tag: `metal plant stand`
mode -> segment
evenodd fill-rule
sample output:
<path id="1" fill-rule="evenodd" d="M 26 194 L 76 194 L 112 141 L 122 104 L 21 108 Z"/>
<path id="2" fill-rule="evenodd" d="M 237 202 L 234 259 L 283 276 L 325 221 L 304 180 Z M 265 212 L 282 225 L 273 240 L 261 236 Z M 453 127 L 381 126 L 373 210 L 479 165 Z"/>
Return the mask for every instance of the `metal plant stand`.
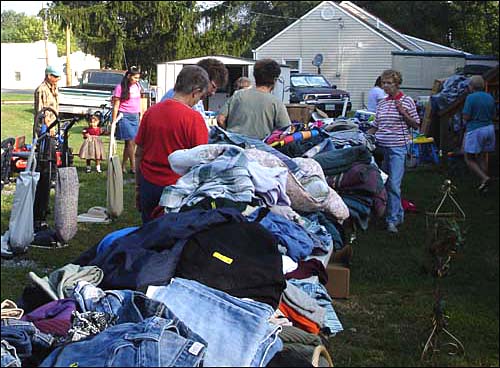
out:
<path id="1" fill-rule="evenodd" d="M 433 318 L 432 317 L 433 328 L 430 335 L 427 340 L 421 355 L 422 362 L 430 354 L 431 358 L 436 353 L 446 350 L 449 355 L 465 355 L 465 349 L 461 341 L 447 330 L 449 317 L 445 311 L 445 304 L 440 287 L 440 280 L 447 275 L 449 270 L 451 261 L 464 244 L 463 232 L 459 224 L 465 221 L 466 215 L 458 203 L 453 196 L 456 187 L 452 185 L 451 180 L 446 180 L 441 188 L 443 195 L 441 201 L 435 211 L 431 212 L 426 212 L 426 224 L 427 230 L 430 234 L 431 244 L 429 249 L 433 259 L 434 294 L 435 300 Z"/>

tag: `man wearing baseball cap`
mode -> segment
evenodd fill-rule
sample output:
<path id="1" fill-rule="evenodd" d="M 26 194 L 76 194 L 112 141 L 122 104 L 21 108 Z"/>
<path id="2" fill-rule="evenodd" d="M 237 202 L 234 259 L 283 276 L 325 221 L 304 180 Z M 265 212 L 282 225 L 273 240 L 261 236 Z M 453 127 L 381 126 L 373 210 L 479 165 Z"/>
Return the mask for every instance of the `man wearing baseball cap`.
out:
<path id="1" fill-rule="evenodd" d="M 50 125 L 56 118 L 54 114 L 50 111 L 46 111 L 44 121 L 39 121 L 42 119 L 37 118 L 38 113 L 45 107 L 53 108 L 57 114 L 59 111 L 57 83 L 59 81 L 62 74 L 56 67 L 48 65 L 45 70 L 45 79 L 37 88 L 34 93 L 35 127 L 38 136 L 41 132 L 42 125 Z M 50 135 L 54 135 L 55 129 L 51 130 Z"/>

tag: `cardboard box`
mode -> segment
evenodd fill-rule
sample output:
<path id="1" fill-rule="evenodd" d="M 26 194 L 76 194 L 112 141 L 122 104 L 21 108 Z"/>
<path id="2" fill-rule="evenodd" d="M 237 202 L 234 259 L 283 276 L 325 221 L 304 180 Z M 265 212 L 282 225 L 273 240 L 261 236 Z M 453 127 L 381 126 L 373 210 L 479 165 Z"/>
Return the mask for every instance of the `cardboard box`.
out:
<path id="1" fill-rule="evenodd" d="M 350 269 L 346 267 L 341 264 L 332 263 L 327 266 L 326 270 L 328 274 L 328 282 L 326 286 L 329 294 L 332 298 L 349 298 L 350 273 Z"/>

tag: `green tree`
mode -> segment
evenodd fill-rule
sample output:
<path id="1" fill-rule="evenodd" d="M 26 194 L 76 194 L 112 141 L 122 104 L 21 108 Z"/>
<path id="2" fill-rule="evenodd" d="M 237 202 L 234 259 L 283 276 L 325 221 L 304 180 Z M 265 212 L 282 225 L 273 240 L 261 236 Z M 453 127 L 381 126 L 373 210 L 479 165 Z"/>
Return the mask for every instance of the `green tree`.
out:
<path id="1" fill-rule="evenodd" d="M 119 69 L 132 65 L 137 65 L 155 75 L 157 62 L 166 61 L 215 53 L 237 53 L 245 47 L 252 34 L 242 34 L 237 25 L 231 23 L 226 13 L 212 17 L 208 23 L 195 1 L 175 1 L 171 2 L 147 1 L 54 1 L 49 10 L 50 17 L 62 27 L 69 23 L 75 35 L 81 40 L 84 51 L 91 53 L 100 58 L 103 65 Z"/>
<path id="2" fill-rule="evenodd" d="M 472 53 L 498 55 L 499 50 L 498 41 L 499 15 L 498 11 L 499 1 L 353 1 L 359 6 L 381 19 L 402 33 L 434 42 Z"/>
<path id="3" fill-rule="evenodd" d="M 244 49 L 238 55 L 249 57 L 253 57 L 252 50 L 259 46 L 305 14 L 320 3 L 322 1 L 226 1 L 213 8 L 205 12 L 206 16 L 211 17 L 222 12 L 227 12 L 230 17 L 230 21 L 237 22 L 241 34 L 253 36 Z"/>
<path id="4" fill-rule="evenodd" d="M 456 47 L 472 53 L 481 54 L 490 54 L 498 56 L 499 52 L 499 42 L 498 38 L 499 22 L 499 1 L 455 1 L 450 4 L 453 13 L 450 32 L 452 42 Z"/>
<path id="5" fill-rule="evenodd" d="M 8 11 L 2 11 L 1 16 L 1 43 L 29 43 L 44 39 L 43 35 L 42 24 L 40 20 L 34 17 L 29 17 L 24 14 L 10 10 Z"/>
<path id="6" fill-rule="evenodd" d="M 2 11 L 1 16 L 1 43 L 31 43 L 44 39 L 43 24 L 41 17 L 32 16 L 28 16 L 23 13 L 18 13 L 9 9 L 9 11 Z M 66 53 L 66 41 L 65 34 L 55 23 L 48 21 L 48 27 L 49 41 L 57 44 L 58 56 L 60 56 Z M 78 46 L 78 41 L 75 39 L 71 39 L 71 51 L 73 52 L 79 49 Z"/>

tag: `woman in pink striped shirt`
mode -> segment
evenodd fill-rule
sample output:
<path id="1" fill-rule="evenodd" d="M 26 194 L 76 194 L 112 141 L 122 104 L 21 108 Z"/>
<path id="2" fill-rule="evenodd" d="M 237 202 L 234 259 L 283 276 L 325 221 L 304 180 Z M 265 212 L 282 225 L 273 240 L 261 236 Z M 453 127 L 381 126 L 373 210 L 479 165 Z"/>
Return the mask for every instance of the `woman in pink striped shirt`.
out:
<path id="1" fill-rule="evenodd" d="M 412 98 L 403 94 L 399 89 L 402 82 L 402 76 L 400 72 L 395 70 L 386 70 L 381 74 L 382 83 L 382 87 L 388 96 L 379 102 L 376 113 L 374 128 L 369 131 L 369 133 L 375 133 L 378 148 L 380 149 L 384 157 L 382 168 L 389 176 L 386 185 L 388 200 L 386 214 L 387 230 L 392 233 L 398 233 L 397 226 L 404 222 L 404 211 L 401 204 L 401 183 L 404 175 L 405 167 L 405 162 L 408 144 L 411 138 L 409 132 L 409 128 L 418 129 L 420 125 L 420 121 L 415 104 Z"/>

